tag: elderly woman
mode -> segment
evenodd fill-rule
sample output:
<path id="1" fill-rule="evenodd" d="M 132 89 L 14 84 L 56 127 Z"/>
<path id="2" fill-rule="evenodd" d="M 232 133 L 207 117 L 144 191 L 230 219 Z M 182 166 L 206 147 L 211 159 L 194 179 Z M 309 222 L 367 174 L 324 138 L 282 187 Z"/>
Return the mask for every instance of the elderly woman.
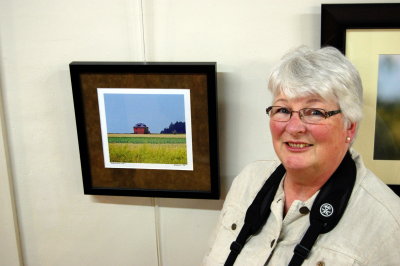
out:
<path id="1" fill-rule="evenodd" d="M 204 261 L 206 265 L 400 265 L 400 198 L 389 189 L 384 183 L 365 167 L 360 156 L 350 148 L 355 137 L 358 125 L 362 117 L 362 87 L 358 71 L 337 49 L 329 47 L 315 51 L 302 47 L 288 53 L 270 75 L 269 88 L 273 96 L 272 104 L 267 110 L 274 149 L 281 163 L 259 161 L 248 165 L 234 181 L 225 201 L 212 246 Z"/>

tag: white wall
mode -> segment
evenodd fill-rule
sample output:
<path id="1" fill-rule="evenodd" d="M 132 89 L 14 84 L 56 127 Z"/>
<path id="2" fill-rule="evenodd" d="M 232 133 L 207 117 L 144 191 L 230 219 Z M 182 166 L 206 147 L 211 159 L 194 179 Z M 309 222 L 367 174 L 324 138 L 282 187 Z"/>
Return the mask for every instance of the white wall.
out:
<path id="1" fill-rule="evenodd" d="M 19 245 L 19 236 L 15 205 L 14 197 L 13 193 L 14 189 L 9 170 L 9 159 L 3 116 L 3 108 L 1 100 L 0 103 L 0 240 L 0 265 L 15 266 L 19 266 L 22 260 Z"/>
<path id="2" fill-rule="evenodd" d="M 138 0 L 58 0 L 0 0 L 0 24 L 1 84 L 5 123 L 0 124 L 6 134 L 0 136 L 9 148 L 10 163 L 7 167 L 6 150 L 0 150 L 2 168 L 0 181 L 5 183 L 5 201 L 0 210 L 8 220 L 9 229 L 0 231 L 0 250 L 6 247 L 9 253 L 0 253 L 0 265 L 19 265 L 18 242 L 21 249 L 24 265 L 34 266 L 73 265 L 199 265 L 207 247 L 207 241 L 218 216 L 223 201 L 180 199 L 158 199 L 126 197 L 89 196 L 83 194 L 73 103 L 68 65 L 72 61 L 143 61 L 139 5 Z M 304 44 L 318 48 L 320 36 L 320 3 L 329 1 L 267 0 L 240 1 L 236 0 L 149 0 L 144 2 L 146 56 L 148 61 L 216 61 L 218 70 L 218 104 L 221 178 L 224 194 L 235 175 L 248 163 L 254 160 L 274 158 L 264 110 L 271 100 L 266 89 L 266 77 L 271 67 L 286 50 Z M 159 236 L 161 250 L 157 251 L 157 226 L 160 232 Z M 9 245 L 7 239 L 14 241 L 14 245 Z M 352 0 L 342 2 L 368 2 Z"/>

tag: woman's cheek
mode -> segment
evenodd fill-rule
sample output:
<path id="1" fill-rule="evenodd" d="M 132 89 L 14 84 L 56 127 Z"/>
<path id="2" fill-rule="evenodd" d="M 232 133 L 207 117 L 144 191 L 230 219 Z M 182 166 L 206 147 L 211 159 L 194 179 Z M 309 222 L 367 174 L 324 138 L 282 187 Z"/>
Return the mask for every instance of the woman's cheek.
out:
<path id="1" fill-rule="evenodd" d="M 270 121 L 270 127 L 271 135 L 274 137 L 279 137 L 282 133 L 284 130 L 284 125 L 283 123 L 273 122 L 275 121 Z"/>
<path id="2" fill-rule="evenodd" d="M 337 136 L 334 132 L 335 130 L 336 129 L 326 125 L 309 125 L 308 131 L 312 136 L 314 140 L 319 141 L 328 141 L 335 137 L 336 140 Z"/>

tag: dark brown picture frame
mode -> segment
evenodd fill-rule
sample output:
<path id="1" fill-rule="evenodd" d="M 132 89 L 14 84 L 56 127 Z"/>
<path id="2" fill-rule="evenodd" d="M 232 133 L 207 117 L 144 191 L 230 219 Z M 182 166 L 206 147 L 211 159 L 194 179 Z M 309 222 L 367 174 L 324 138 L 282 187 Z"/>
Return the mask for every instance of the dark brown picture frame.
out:
<path id="1" fill-rule="evenodd" d="M 321 47 L 328 46 L 332 46 L 337 48 L 345 54 L 346 40 L 346 31 L 349 29 L 400 29 L 400 4 L 394 3 L 388 3 L 384 4 L 321 4 Z M 394 184 L 388 184 L 389 186 L 396 194 L 400 196 L 400 185 Z"/>
<path id="2" fill-rule="evenodd" d="M 145 62 L 73 62 L 69 64 L 70 70 L 74 103 L 84 190 L 84 194 L 99 195 L 186 198 L 218 199 L 220 195 L 218 149 L 216 70 L 216 62 L 175 63 Z M 104 163 L 97 88 L 107 88 L 174 89 L 190 89 L 191 126 L 193 155 L 193 171 L 156 169 L 132 169 L 106 168 Z"/>

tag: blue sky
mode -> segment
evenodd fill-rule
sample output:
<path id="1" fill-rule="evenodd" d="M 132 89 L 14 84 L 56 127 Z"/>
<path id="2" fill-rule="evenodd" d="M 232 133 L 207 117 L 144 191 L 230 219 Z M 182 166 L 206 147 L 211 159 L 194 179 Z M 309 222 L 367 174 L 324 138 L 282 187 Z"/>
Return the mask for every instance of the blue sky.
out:
<path id="1" fill-rule="evenodd" d="M 379 66 L 378 89 L 378 96 L 379 100 L 392 102 L 400 100 L 400 55 L 394 54 L 379 55 Z"/>
<path id="2" fill-rule="evenodd" d="M 178 121 L 185 122 L 184 98 L 184 94 L 116 94 L 104 93 L 104 99 L 108 133 L 133 133 L 133 126 L 138 123 L 143 123 L 147 125 L 151 133 L 160 133 L 160 131 L 169 126 L 171 122 L 174 123 Z"/>

